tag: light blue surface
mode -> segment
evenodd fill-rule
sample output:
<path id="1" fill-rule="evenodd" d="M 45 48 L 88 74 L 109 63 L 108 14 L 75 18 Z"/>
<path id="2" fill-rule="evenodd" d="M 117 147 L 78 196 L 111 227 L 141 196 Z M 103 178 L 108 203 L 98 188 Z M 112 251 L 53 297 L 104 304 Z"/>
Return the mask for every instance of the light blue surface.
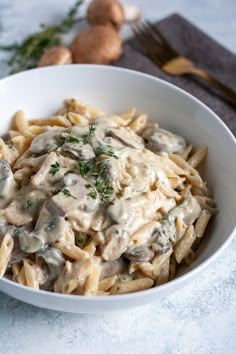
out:
<path id="1" fill-rule="evenodd" d="M 220 259 L 199 278 L 183 289 L 170 296 L 165 300 L 140 308 L 112 314 L 100 315 L 77 315 L 61 313 L 39 309 L 10 298 L 4 294 L 0 294 L 0 354 L 56 354 L 77 354 L 137 354 L 142 353 L 153 354 L 236 354 L 236 241 L 234 241 L 222 255 Z M 200 0 L 196 1 L 180 0 L 165 1 L 161 0 L 133 0 L 142 10 L 144 17 L 156 20 L 174 12 L 180 13 L 189 19 L 231 50 L 236 52 L 236 0 Z M 39 23 L 59 20 L 73 1 L 53 0 L 0 0 L 0 16 L 1 44 L 19 40 L 29 33 L 37 29 Z M 0 53 L 0 77 L 7 76 L 7 69 L 2 62 L 7 55 Z"/>

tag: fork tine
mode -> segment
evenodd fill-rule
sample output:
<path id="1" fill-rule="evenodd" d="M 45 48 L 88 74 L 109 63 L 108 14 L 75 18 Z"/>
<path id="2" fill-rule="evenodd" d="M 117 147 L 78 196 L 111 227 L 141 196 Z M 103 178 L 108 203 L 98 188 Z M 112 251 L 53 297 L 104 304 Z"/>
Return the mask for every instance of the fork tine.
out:
<path id="1" fill-rule="evenodd" d="M 142 32 L 138 29 L 133 26 L 132 29 L 137 39 L 141 46 L 149 57 L 159 66 L 160 66 L 163 64 L 161 60 L 156 56 L 153 50 L 151 45 L 149 45 L 145 37 L 144 37 Z"/>
<path id="2" fill-rule="evenodd" d="M 160 66 L 164 65 L 165 61 L 162 60 L 161 56 L 158 56 L 155 49 L 156 45 L 153 41 L 153 39 L 149 37 L 143 29 L 140 29 L 140 26 L 136 25 L 134 26 L 132 26 L 132 30 L 141 46 L 150 58 L 159 66 Z"/>
<path id="3" fill-rule="evenodd" d="M 170 55 L 166 49 L 162 46 L 157 38 L 153 35 L 153 31 L 152 31 L 148 28 L 147 28 L 146 24 L 140 24 L 135 26 L 136 31 L 134 31 L 135 34 L 141 45 L 150 57 L 152 53 L 152 60 L 156 62 L 159 66 L 163 66 L 166 62 L 172 59 L 172 55 Z"/>
<path id="4" fill-rule="evenodd" d="M 172 56 L 173 57 L 179 56 L 179 52 L 178 54 L 175 49 L 171 46 L 165 37 L 158 28 L 149 21 L 146 21 L 146 22 L 150 29 L 154 30 L 153 31 L 158 37 L 162 42 L 162 43 L 170 53 Z"/>
<path id="5" fill-rule="evenodd" d="M 169 51 L 169 49 L 164 45 L 163 44 L 162 40 L 159 38 L 153 30 L 153 29 L 149 27 L 148 23 L 146 22 L 147 23 L 143 23 L 143 31 L 153 40 L 158 56 L 162 57 L 162 61 L 166 62 L 172 59 L 173 57 L 173 53 Z"/>

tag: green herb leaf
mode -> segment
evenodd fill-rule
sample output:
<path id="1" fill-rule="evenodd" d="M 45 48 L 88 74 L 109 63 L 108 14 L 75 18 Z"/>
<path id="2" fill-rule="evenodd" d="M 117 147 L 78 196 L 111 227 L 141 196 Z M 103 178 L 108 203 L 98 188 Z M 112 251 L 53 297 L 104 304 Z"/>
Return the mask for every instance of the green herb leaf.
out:
<path id="1" fill-rule="evenodd" d="M 11 69 L 10 73 L 12 74 L 20 71 L 29 69 L 35 67 L 39 59 L 45 51 L 45 50 L 61 43 L 61 34 L 66 33 L 73 27 L 76 22 L 76 15 L 79 8 L 83 2 L 83 0 L 78 0 L 74 5 L 69 11 L 66 17 L 60 24 L 54 25 L 46 25 L 42 24 L 41 27 L 42 30 L 31 35 L 24 40 L 19 44 L 14 44 L 6 46 L 0 46 L 0 49 L 12 52 L 12 56 L 10 58 L 7 62 L 8 65 Z"/>
<path id="2" fill-rule="evenodd" d="M 30 210 L 28 209 L 32 208 L 33 204 L 34 203 L 30 200 L 27 200 L 24 206 L 26 210 Z"/>
<path id="3" fill-rule="evenodd" d="M 81 243 L 83 243 L 84 240 L 81 236 L 81 234 L 76 232 L 75 235 L 75 243 L 78 247 Z"/>
<path id="4" fill-rule="evenodd" d="M 94 187 L 90 184 L 86 184 L 85 187 L 92 190 L 91 191 L 88 195 L 89 196 L 93 199 L 96 199 L 97 197 L 97 193 Z"/>
<path id="5" fill-rule="evenodd" d="M 49 173 L 53 176 L 59 172 L 60 168 L 60 164 L 57 162 L 55 162 L 55 163 L 51 165 L 51 169 Z"/>
<path id="6" fill-rule="evenodd" d="M 78 199 L 72 195 L 68 189 L 63 189 L 62 191 L 65 196 L 67 197 L 71 197 L 75 199 Z"/>
<path id="7" fill-rule="evenodd" d="M 102 155 L 106 155 L 112 157 L 116 159 L 118 159 L 118 157 L 115 153 L 113 147 L 110 145 L 100 145 L 96 152 L 96 155 L 97 157 Z"/>

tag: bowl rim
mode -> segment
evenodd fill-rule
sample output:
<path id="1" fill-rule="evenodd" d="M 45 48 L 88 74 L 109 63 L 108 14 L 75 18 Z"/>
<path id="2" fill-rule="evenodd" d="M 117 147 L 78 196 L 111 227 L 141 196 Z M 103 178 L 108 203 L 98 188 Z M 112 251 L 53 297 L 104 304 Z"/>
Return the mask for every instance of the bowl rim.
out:
<path id="1" fill-rule="evenodd" d="M 92 303 L 96 302 L 101 303 L 105 301 L 110 303 L 126 300 L 137 299 L 144 296 L 144 294 L 149 295 L 163 291 L 173 287 L 178 288 L 178 285 L 185 284 L 189 279 L 197 276 L 213 262 L 217 259 L 220 254 L 224 251 L 233 239 L 236 234 L 236 224 L 232 231 L 219 248 L 210 256 L 205 260 L 194 268 L 174 279 L 164 284 L 149 289 L 127 294 L 118 294 L 114 296 L 94 296 L 90 297 L 81 295 L 64 294 L 34 289 L 14 282 L 4 277 L 0 277 L 0 283 L 6 284 L 7 286 L 19 288 L 20 291 L 25 291 L 32 294 L 42 295 L 44 297 L 49 297 L 52 299 L 78 301 L 82 303 Z M 36 68 L 25 71 L 0 79 L 0 86 L 6 82 L 11 81 L 18 77 L 29 75 L 33 72 L 40 71 L 44 72 L 51 71 L 86 69 L 93 70 L 101 70 L 123 72 L 136 76 L 142 77 L 156 82 L 169 88 L 174 91 L 179 92 L 184 96 L 199 105 L 211 114 L 214 118 L 228 134 L 231 141 L 234 145 L 236 151 L 236 139 L 231 131 L 226 124 L 222 121 L 218 115 L 205 104 L 191 94 L 175 85 L 157 77 L 134 70 L 120 67 L 102 65 L 86 64 L 69 64 L 62 66 L 52 66 Z"/>

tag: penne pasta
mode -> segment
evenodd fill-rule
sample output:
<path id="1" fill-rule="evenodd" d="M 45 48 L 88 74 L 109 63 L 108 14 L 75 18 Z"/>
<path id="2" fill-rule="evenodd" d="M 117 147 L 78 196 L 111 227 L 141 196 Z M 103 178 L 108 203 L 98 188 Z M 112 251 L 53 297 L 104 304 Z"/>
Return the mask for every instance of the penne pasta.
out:
<path id="1" fill-rule="evenodd" d="M 200 252 L 206 239 L 206 228 L 212 216 L 218 213 L 217 207 L 208 186 L 197 169 L 207 154 L 207 146 L 203 145 L 196 151 L 192 145 L 186 145 L 184 138 L 171 132 L 148 120 L 147 114 L 137 114 L 135 107 L 119 114 L 107 115 L 97 108 L 75 99 L 68 99 L 58 114 L 42 119 L 32 119 L 27 121 L 23 111 L 18 111 L 14 117 L 8 140 L 0 140 L 0 277 L 7 273 L 16 283 L 38 289 L 44 289 L 64 294 L 91 296 L 106 296 L 136 292 L 163 284 L 175 278 L 183 268 L 192 263 Z M 19 250 L 21 262 L 16 264 L 12 260 Z"/>
<path id="2" fill-rule="evenodd" d="M 207 154 L 207 147 L 206 145 L 202 145 L 191 157 L 187 160 L 190 165 L 194 168 L 196 168 L 203 160 L 206 156 Z"/>
<path id="3" fill-rule="evenodd" d="M 6 233 L 2 241 L 2 243 L 0 249 L 0 277 L 4 275 L 7 269 L 8 264 L 10 260 L 11 254 L 13 249 L 14 243 L 13 239 L 10 234 Z"/>
<path id="4" fill-rule="evenodd" d="M 125 282 L 117 283 L 111 288 L 110 293 L 110 294 L 114 295 L 119 294 L 125 294 L 139 291 L 147 289 L 152 287 L 154 283 L 154 282 L 152 279 L 148 278 L 142 278 L 134 280 Z"/>
<path id="5" fill-rule="evenodd" d="M 176 245 L 174 249 L 174 252 L 177 263 L 181 263 L 183 259 L 187 256 L 192 245 L 196 238 L 195 231 L 194 233 L 194 228 L 191 224 L 190 226 L 188 226 L 184 235 Z"/>

